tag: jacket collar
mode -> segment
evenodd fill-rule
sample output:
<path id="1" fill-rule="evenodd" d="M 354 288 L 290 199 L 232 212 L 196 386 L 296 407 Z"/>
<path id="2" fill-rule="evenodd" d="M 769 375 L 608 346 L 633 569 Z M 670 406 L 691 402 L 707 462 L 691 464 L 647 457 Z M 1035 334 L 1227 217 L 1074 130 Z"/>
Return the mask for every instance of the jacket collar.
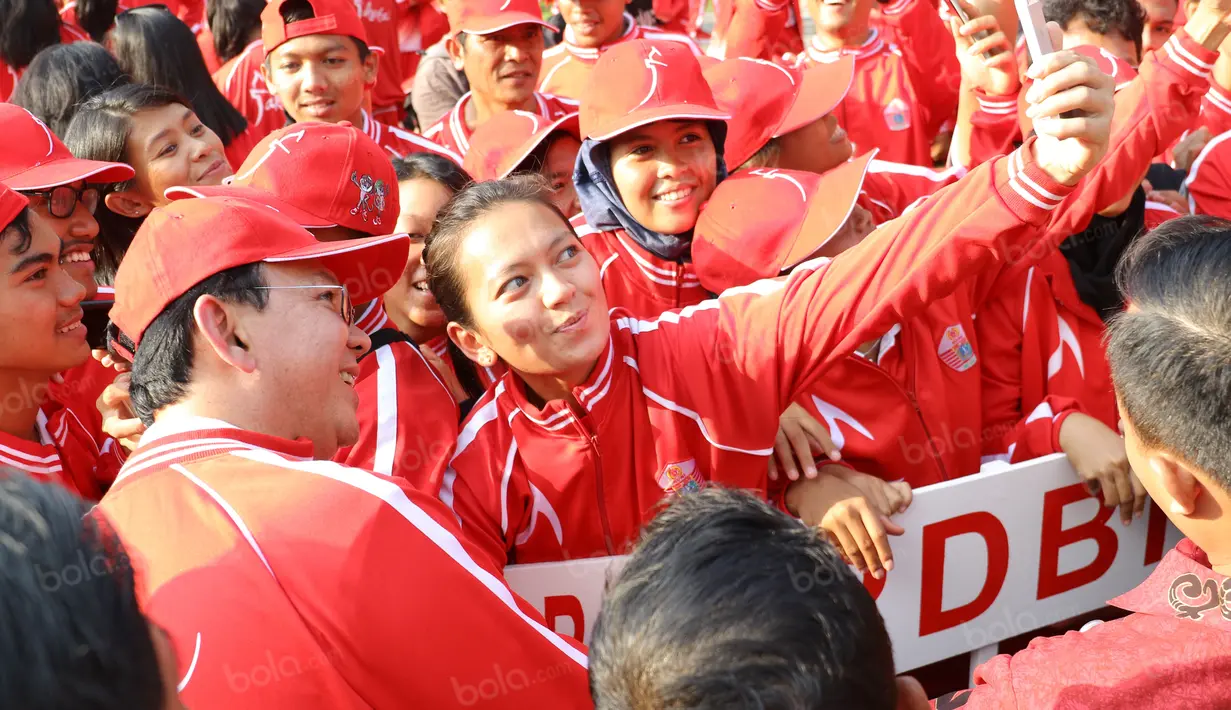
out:
<path id="1" fill-rule="evenodd" d="M 813 61 L 820 63 L 831 63 L 836 61 L 844 55 L 853 55 L 857 61 L 873 56 L 881 52 L 886 46 L 877 29 L 873 28 L 867 40 L 860 47 L 844 47 L 833 50 L 824 49 L 818 42 L 818 38 L 814 36 L 809 44 L 807 51 L 809 58 Z"/>
<path id="2" fill-rule="evenodd" d="M 1145 582 L 1127 593 L 1111 600 L 1110 604 L 1134 612 L 1191 621 L 1231 633 L 1231 579 L 1211 570 L 1206 554 L 1190 540 L 1186 538 L 1165 556 Z"/>
<path id="3" fill-rule="evenodd" d="M 568 426 L 571 414 L 575 417 L 578 413 L 574 412 L 566 400 L 553 400 L 545 404 L 541 409 L 532 404 L 527 397 L 524 382 L 510 370 L 503 381 L 514 410 L 508 416 L 508 424 L 512 424 L 518 416 L 524 417 L 528 423 L 548 432 L 560 432 Z M 601 413 L 601 403 L 609 400 L 612 384 L 616 377 L 627 365 L 617 351 L 614 341 L 610 338 L 600 357 L 597 364 L 587 381 L 573 388 L 572 394 L 585 411 L 597 415 Z"/>
<path id="4" fill-rule="evenodd" d="M 576 58 L 591 62 L 597 61 L 602 51 L 621 43 L 641 38 L 641 28 L 629 13 L 624 13 L 624 23 L 625 31 L 620 37 L 597 48 L 583 48 L 574 44 L 575 35 L 571 28 L 566 25 L 562 42 L 567 51 Z"/>

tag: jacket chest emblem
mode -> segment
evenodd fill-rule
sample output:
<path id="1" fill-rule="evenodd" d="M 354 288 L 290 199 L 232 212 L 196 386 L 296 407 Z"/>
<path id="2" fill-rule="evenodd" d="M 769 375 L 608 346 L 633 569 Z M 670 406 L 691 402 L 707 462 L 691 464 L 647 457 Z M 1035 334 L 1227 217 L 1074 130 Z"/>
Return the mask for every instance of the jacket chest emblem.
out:
<path id="1" fill-rule="evenodd" d="M 704 481 L 700 473 L 697 469 L 695 459 L 691 459 L 681 462 L 668 464 L 660 473 L 655 482 L 669 495 L 684 493 L 689 493 L 700 490 L 704 486 Z"/>
<path id="2" fill-rule="evenodd" d="M 909 107 L 905 101 L 899 97 L 895 97 L 886 106 L 883 112 L 883 117 L 888 128 L 892 131 L 902 131 L 911 128 L 911 119 Z"/>
<path id="3" fill-rule="evenodd" d="M 973 347 L 960 324 L 946 328 L 939 344 L 938 354 L 942 362 L 958 372 L 963 372 L 974 366 L 977 362 Z"/>

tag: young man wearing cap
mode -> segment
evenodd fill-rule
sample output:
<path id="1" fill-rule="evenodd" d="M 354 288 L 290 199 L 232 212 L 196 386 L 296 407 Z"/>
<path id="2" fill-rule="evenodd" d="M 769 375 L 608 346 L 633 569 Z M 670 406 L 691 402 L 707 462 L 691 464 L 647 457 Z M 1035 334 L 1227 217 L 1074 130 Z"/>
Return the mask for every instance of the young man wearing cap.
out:
<path id="1" fill-rule="evenodd" d="M 514 109 L 534 113 L 553 121 L 577 110 L 576 103 L 536 91 L 543 51 L 543 28 L 556 29 L 541 19 L 538 3 L 533 0 L 467 0 L 449 4 L 450 33 L 446 45 L 456 68 L 465 73 L 470 89 L 445 116 L 424 132 L 426 136 L 464 157 L 469 149 L 471 136 L 476 128 L 498 113 Z"/>
<path id="2" fill-rule="evenodd" d="M 831 62 L 844 55 L 854 56 L 856 64 L 854 82 L 849 92 L 835 110 L 838 120 L 849 132 L 858 155 L 877 147 L 884 160 L 930 167 L 932 142 L 946 122 L 953 118 L 957 105 L 956 81 L 950 86 L 945 73 L 936 71 L 927 61 L 936 59 L 900 49 L 884 39 L 869 20 L 874 0 L 841 0 L 837 2 L 808 0 L 809 11 L 818 29 L 806 51 L 799 59 L 799 66 Z"/>
<path id="3" fill-rule="evenodd" d="M 101 418 L 92 400 L 82 396 L 63 398 L 65 387 L 52 391 L 53 376 L 81 366 L 91 359 L 80 305 L 86 291 L 63 264 L 61 239 L 29 206 L 27 198 L 0 183 L 0 292 L 0 395 L 4 403 L 0 420 L 0 464 L 22 470 L 41 480 L 53 480 L 89 500 L 98 500 L 115 476 L 123 460 L 117 444 L 101 432 Z"/>
<path id="4" fill-rule="evenodd" d="M 561 43 L 544 52 L 538 90 L 555 95 L 580 100 L 595 64 L 603 52 L 622 43 L 644 39 L 683 45 L 696 56 L 702 52 L 695 42 L 687 36 L 665 32 L 639 25 L 632 16 L 625 11 L 627 0 L 557 0 L 556 4 L 566 24 Z"/>
<path id="5" fill-rule="evenodd" d="M 974 671 L 974 688 L 937 700 L 937 707 L 961 708 L 1128 707 L 1150 710 L 1183 707 L 1220 708 L 1231 704 L 1231 558 L 1228 511 L 1231 506 L 1231 476 L 1227 468 L 1228 419 L 1225 410 L 1230 358 L 1226 311 L 1231 269 L 1231 225 L 1221 220 L 1190 216 L 1167 223 L 1140 238 L 1126 254 L 1117 279 L 1132 307 L 1109 324 L 1108 350 L 1129 461 L 1158 507 L 1186 537 L 1166 554 L 1143 583 L 1108 603 L 1131 612 L 1129 616 L 1059 637 L 1034 640 L 1026 650 L 993 658 Z"/>
<path id="6" fill-rule="evenodd" d="M 405 235 L 325 243 L 269 207 L 231 196 L 177 201 L 152 213 L 137 235 L 116 277 L 115 348 L 133 356 L 132 400 L 137 413 L 150 427 L 101 506 L 144 574 L 143 607 L 172 635 L 180 662 L 180 693 L 187 707 L 268 708 L 357 708 L 448 707 L 473 704 L 486 690 L 492 667 L 558 670 L 533 685 L 521 675 L 500 679 L 518 691 L 491 699 L 493 707 L 572 707 L 586 696 L 585 654 L 544 627 L 536 612 L 511 592 L 495 572 L 475 558 L 446 508 L 399 480 L 323 460 L 358 436 L 353 383 L 370 339 L 352 323 L 351 299 L 372 301 L 401 273 L 408 246 Z M 393 604 L 356 603 L 359 597 L 399 600 Z"/>
<path id="7" fill-rule="evenodd" d="M 572 175 L 580 145 L 578 116 L 575 112 L 553 122 L 535 114 L 519 111 L 500 113 L 475 131 L 471 139 L 471 147 L 466 155 L 463 167 L 476 182 L 500 179 L 522 172 L 539 174 L 546 180 L 552 201 L 565 216 L 571 218 L 581 212 Z"/>
<path id="8" fill-rule="evenodd" d="M 262 73 L 293 121 L 352 122 L 394 158 L 425 151 L 441 154 L 460 163 L 460 156 L 424 138 L 373 119 L 364 106 L 366 94 L 374 86 L 378 71 L 378 57 L 370 51 L 365 28 L 350 0 L 278 0 L 268 4 L 262 14 L 262 37 L 265 56 Z"/>
<path id="9" fill-rule="evenodd" d="M 395 169 L 379 146 L 352 125 L 303 122 L 275 132 L 257 145 L 230 185 L 204 188 L 178 188 L 168 192 L 169 197 L 233 196 L 246 198 L 273 207 L 323 241 L 331 242 L 392 234 L 399 214 L 398 184 Z M 372 338 L 372 348 L 361 356 L 355 386 L 359 399 L 359 437 L 352 446 L 342 448 L 332 457 L 335 461 L 379 473 L 403 477 L 421 490 L 436 490 L 458 431 L 459 409 L 441 377 L 409 338 L 395 330 L 378 299 L 357 306 L 357 326 Z"/>

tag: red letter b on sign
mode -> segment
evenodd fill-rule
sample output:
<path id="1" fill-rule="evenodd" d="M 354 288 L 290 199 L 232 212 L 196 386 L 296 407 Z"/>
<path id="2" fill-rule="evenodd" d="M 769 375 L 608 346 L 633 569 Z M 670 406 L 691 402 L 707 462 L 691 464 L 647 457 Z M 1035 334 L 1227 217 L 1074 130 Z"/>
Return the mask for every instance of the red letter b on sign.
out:
<path id="1" fill-rule="evenodd" d="M 922 576 L 921 581 L 920 636 L 925 636 L 969 622 L 987 610 L 999 594 L 1007 575 L 1009 548 L 1007 533 L 998 519 L 989 512 L 979 511 L 924 526 L 922 536 Z M 978 596 L 968 604 L 949 610 L 942 610 L 943 582 L 946 543 L 949 538 L 968 533 L 978 534 L 984 539 L 988 554 L 987 574 Z"/>
<path id="2" fill-rule="evenodd" d="M 1115 509 L 1100 505 L 1099 511 L 1093 519 L 1067 530 L 1061 530 L 1063 510 L 1065 506 L 1089 497 L 1085 484 L 1079 483 L 1045 493 L 1044 499 L 1037 599 L 1042 600 L 1090 583 L 1106 573 L 1114 561 L 1118 550 L 1118 539 L 1116 533 L 1106 525 Z M 1060 549 L 1084 539 L 1094 540 L 1099 548 L 1094 561 L 1082 568 L 1068 572 L 1062 575 L 1058 574 L 1058 557 Z"/>

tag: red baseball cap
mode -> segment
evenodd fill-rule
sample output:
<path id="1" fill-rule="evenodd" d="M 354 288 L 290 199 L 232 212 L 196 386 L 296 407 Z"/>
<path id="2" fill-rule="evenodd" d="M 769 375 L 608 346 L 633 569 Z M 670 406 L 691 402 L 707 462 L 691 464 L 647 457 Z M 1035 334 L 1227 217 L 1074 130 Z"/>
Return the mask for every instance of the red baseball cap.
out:
<path id="1" fill-rule="evenodd" d="M 4 230 L 28 205 L 28 199 L 15 190 L 3 184 L 0 184 L 0 231 Z"/>
<path id="2" fill-rule="evenodd" d="M 271 0 L 261 13 L 262 39 L 266 58 L 279 46 L 289 40 L 308 35 L 319 34 L 351 36 L 367 45 L 368 41 L 366 31 L 353 2 L 349 0 L 306 0 L 313 10 L 314 15 L 312 19 L 289 23 L 284 22 L 280 12 L 283 4 L 289 0 Z"/>
<path id="3" fill-rule="evenodd" d="M 733 169 L 743 164 L 773 138 L 781 136 L 813 123 L 833 111 L 846 95 L 853 80 L 854 58 L 846 54 L 833 63 L 821 64 L 803 71 L 788 69 L 767 61 L 742 57 L 729 59 L 705 70 L 704 74 L 712 90 L 718 106 L 731 114 L 725 146 L 725 162 Z"/>
<path id="4" fill-rule="evenodd" d="M 96 183 L 112 183 L 132 179 L 136 172 L 127 164 L 77 159 L 43 122 L 23 108 L 7 103 L 0 103 L 0 135 L 4 135 L 4 149 L 0 151 L 0 180 L 13 189 L 21 191 L 40 190 L 85 180 Z"/>
<path id="5" fill-rule="evenodd" d="M 731 115 L 718 107 L 696 57 L 681 43 L 638 40 L 619 44 L 604 52 L 594 66 L 581 98 L 580 127 L 582 137 L 598 141 L 605 141 L 636 127 L 663 120 L 689 119 L 727 121 Z"/>
<path id="6" fill-rule="evenodd" d="M 521 24 L 537 24 L 554 30 L 558 29 L 543 20 L 539 5 L 536 0 L 453 0 L 448 7 L 447 13 L 451 36 L 461 32 L 479 35 L 494 33 Z"/>
<path id="7" fill-rule="evenodd" d="M 470 140 L 470 148 L 466 154 L 463 166 L 466 172 L 477 182 L 505 178 L 515 171 L 517 167 L 555 131 L 563 131 L 580 140 L 578 113 L 571 113 L 553 122 L 539 115 L 519 110 L 503 112 L 494 116 L 477 128 Z"/>
<path id="8" fill-rule="evenodd" d="M 764 169 L 739 172 L 720 183 L 699 216 L 692 244 L 692 257 L 699 280 L 707 290 L 717 293 L 761 279 L 773 278 L 807 260 L 837 233 L 847 221 L 859 196 L 867 169 L 876 151 L 874 150 L 821 175 L 812 172 Z"/>
<path id="9" fill-rule="evenodd" d="M 1129 84 L 1138 74 L 1137 70 L 1125 60 L 1114 55 L 1102 48 L 1090 45 L 1083 45 L 1073 48 L 1074 52 L 1094 59 L 1099 69 L 1113 78 L 1117 92 Z"/>
<path id="10" fill-rule="evenodd" d="M 254 147 L 236 174 L 219 186 L 169 188 L 164 195 L 170 199 L 218 196 L 244 197 L 273 207 L 306 229 L 340 226 L 373 235 L 387 234 L 393 231 L 399 212 L 398 182 L 392 163 L 378 144 L 347 121 L 334 124 L 302 122 L 274 131 Z"/>
<path id="11" fill-rule="evenodd" d="M 234 197 L 211 197 L 176 201 L 150 213 L 135 236 L 115 276 L 115 304 L 110 313 L 111 320 L 138 346 L 145 329 L 171 302 L 208 277 L 234 267 L 259 262 L 272 263 L 319 260 L 346 286 L 354 303 L 363 303 L 378 297 L 400 278 L 408 253 L 408 237 L 403 234 L 324 243 L 280 213 L 264 204 Z"/>

